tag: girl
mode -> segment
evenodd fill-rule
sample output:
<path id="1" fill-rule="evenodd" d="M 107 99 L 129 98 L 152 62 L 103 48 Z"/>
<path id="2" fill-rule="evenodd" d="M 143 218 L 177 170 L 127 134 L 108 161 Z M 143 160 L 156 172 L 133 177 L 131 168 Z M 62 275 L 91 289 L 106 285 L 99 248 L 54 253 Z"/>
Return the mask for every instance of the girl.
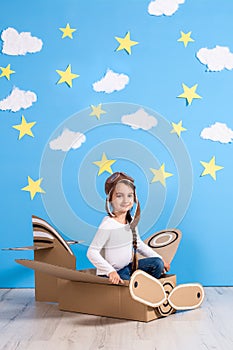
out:
<path id="1" fill-rule="evenodd" d="M 108 216 L 104 217 L 90 246 L 87 252 L 87 256 L 92 263 L 97 269 L 98 276 L 108 277 L 111 283 L 115 284 L 124 283 L 123 280 L 129 280 L 131 275 L 136 268 L 140 269 L 150 274 L 155 278 L 159 278 L 164 271 L 169 271 L 170 267 L 163 259 L 163 258 L 141 240 L 136 226 L 140 218 L 140 207 L 135 190 L 134 179 L 122 172 L 115 172 L 105 181 L 105 192 L 107 196 L 106 203 L 106 208 Z M 146 257 L 136 262 L 136 251 Z M 134 203 L 136 203 L 135 215 L 132 217 L 130 212 L 133 207 Z"/>

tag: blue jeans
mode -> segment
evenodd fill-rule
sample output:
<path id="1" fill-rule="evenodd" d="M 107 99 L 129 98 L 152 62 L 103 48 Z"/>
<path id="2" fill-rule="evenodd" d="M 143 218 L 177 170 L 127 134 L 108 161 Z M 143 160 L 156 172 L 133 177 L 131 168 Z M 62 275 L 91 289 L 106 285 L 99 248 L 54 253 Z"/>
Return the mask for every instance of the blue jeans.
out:
<path id="1" fill-rule="evenodd" d="M 156 278 L 160 278 L 163 272 L 164 268 L 164 264 L 162 260 L 160 258 L 156 257 L 152 257 L 148 258 L 145 258 L 138 260 L 138 269 L 142 270 L 146 272 Z M 131 263 L 119 270 L 117 272 L 123 280 L 129 280 L 132 273 L 132 263 Z"/>

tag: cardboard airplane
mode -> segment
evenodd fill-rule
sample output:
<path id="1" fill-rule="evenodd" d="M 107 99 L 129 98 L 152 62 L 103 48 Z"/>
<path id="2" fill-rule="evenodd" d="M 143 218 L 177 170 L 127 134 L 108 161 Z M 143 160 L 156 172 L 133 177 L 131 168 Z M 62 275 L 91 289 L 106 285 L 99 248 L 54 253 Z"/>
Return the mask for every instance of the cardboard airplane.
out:
<path id="1" fill-rule="evenodd" d="M 34 245 L 30 247 L 8 249 L 25 250 L 32 249 L 34 253 L 34 260 L 16 259 L 17 263 L 35 270 L 35 299 L 38 301 L 57 302 L 60 310 L 69 311 L 148 322 L 157 318 L 167 316 L 178 310 L 194 309 L 200 306 L 204 297 L 204 288 L 198 283 L 183 284 L 176 286 L 176 274 L 166 274 L 157 279 L 140 270 L 136 270 L 131 277 L 130 281 L 124 281 L 124 285 L 112 285 L 108 279 L 96 275 L 96 269 L 76 270 L 76 259 L 69 245 L 81 242 L 75 241 L 65 241 L 59 233 L 47 222 L 39 217 L 32 216 L 33 236 Z M 170 264 L 175 255 L 181 238 L 181 232 L 176 229 L 158 231 L 144 241 L 148 245 L 162 256 Z"/>

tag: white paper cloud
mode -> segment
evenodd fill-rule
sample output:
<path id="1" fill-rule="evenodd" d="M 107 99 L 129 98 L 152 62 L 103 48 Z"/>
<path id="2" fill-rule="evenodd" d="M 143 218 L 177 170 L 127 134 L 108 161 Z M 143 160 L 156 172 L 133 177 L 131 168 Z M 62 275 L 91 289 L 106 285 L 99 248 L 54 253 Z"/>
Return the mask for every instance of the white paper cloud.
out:
<path id="1" fill-rule="evenodd" d="M 140 109 L 134 113 L 122 116 L 121 119 L 122 123 L 130 126 L 134 129 L 139 129 L 148 130 L 157 125 L 158 122 L 156 118 L 152 116 L 149 115 L 146 111 L 141 108 L 142 109 Z"/>
<path id="2" fill-rule="evenodd" d="M 202 64 L 206 65 L 209 71 L 220 71 L 224 69 L 225 68 L 229 70 L 233 70 L 233 53 L 231 53 L 228 47 L 226 47 L 216 46 L 215 48 L 211 49 L 206 48 L 202 48 L 198 51 L 196 55 L 199 60 Z"/>
<path id="3" fill-rule="evenodd" d="M 0 110 L 9 110 L 15 112 L 19 111 L 21 108 L 26 109 L 32 106 L 32 103 L 37 101 L 37 97 L 35 93 L 31 91 L 26 91 L 18 89 L 20 88 L 14 87 L 10 95 L 4 99 L 0 101 Z"/>
<path id="4" fill-rule="evenodd" d="M 75 132 L 68 129 L 64 129 L 61 135 L 59 136 L 55 139 L 51 141 L 50 141 L 49 145 L 52 150 L 60 150 L 66 152 L 70 150 L 71 149 L 76 149 L 80 147 L 86 140 L 86 136 L 83 134 L 79 132 Z"/>
<path id="5" fill-rule="evenodd" d="M 126 85 L 127 85 L 129 81 L 129 77 L 126 75 L 122 73 L 116 73 L 109 69 L 108 68 L 107 72 L 103 78 L 92 85 L 94 90 L 98 92 L 103 92 L 110 93 L 124 89 Z"/>
<path id="6" fill-rule="evenodd" d="M 2 53 L 9 55 L 24 55 L 27 53 L 34 53 L 40 51 L 42 48 L 43 43 L 42 40 L 32 36 L 30 32 L 24 32 L 18 33 L 16 29 L 12 28 L 8 28 L 2 32 L 1 38 L 3 41 L 3 46 Z"/>
<path id="7" fill-rule="evenodd" d="M 233 130 L 229 128 L 228 128 L 226 124 L 218 122 L 216 122 L 216 123 L 207 128 L 204 128 L 200 134 L 201 138 L 219 142 L 224 143 L 231 143 L 233 139 Z"/>
<path id="8" fill-rule="evenodd" d="M 148 12 L 150 15 L 161 16 L 161 15 L 170 16 L 174 14 L 178 9 L 180 4 L 182 4 L 186 1 L 184 0 L 153 0 L 155 1 L 151 1 L 148 6 Z"/>

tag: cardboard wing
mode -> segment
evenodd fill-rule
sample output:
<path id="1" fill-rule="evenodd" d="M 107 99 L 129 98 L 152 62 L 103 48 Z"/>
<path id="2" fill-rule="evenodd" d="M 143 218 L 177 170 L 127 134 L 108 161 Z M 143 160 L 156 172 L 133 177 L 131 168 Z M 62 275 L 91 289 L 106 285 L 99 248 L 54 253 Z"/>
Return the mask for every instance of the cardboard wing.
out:
<path id="1" fill-rule="evenodd" d="M 159 231 L 153 234 L 147 238 L 144 242 L 145 243 L 163 257 L 163 258 L 166 262 L 171 263 L 175 255 L 181 239 L 182 235 L 180 230 L 176 229 L 167 229 L 165 230 Z"/>
<path id="2" fill-rule="evenodd" d="M 19 251 L 31 251 L 31 250 L 33 251 L 45 249 L 50 249 L 54 247 L 53 244 L 49 244 L 51 245 L 38 245 L 19 247 L 2 248 L 2 250 L 6 250 Z"/>
<path id="3" fill-rule="evenodd" d="M 75 270 L 64 267 L 51 264 L 32 260 L 24 259 L 16 259 L 15 261 L 20 264 L 24 266 L 32 269 L 36 271 L 41 272 L 54 277 L 61 279 L 72 281 L 92 283 L 105 284 L 111 284 L 108 278 L 106 278 L 100 277 L 95 274 L 96 269 L 84 270 Z M 128 282 L 129 281 L 125 281 L 126 286 Z"/>

